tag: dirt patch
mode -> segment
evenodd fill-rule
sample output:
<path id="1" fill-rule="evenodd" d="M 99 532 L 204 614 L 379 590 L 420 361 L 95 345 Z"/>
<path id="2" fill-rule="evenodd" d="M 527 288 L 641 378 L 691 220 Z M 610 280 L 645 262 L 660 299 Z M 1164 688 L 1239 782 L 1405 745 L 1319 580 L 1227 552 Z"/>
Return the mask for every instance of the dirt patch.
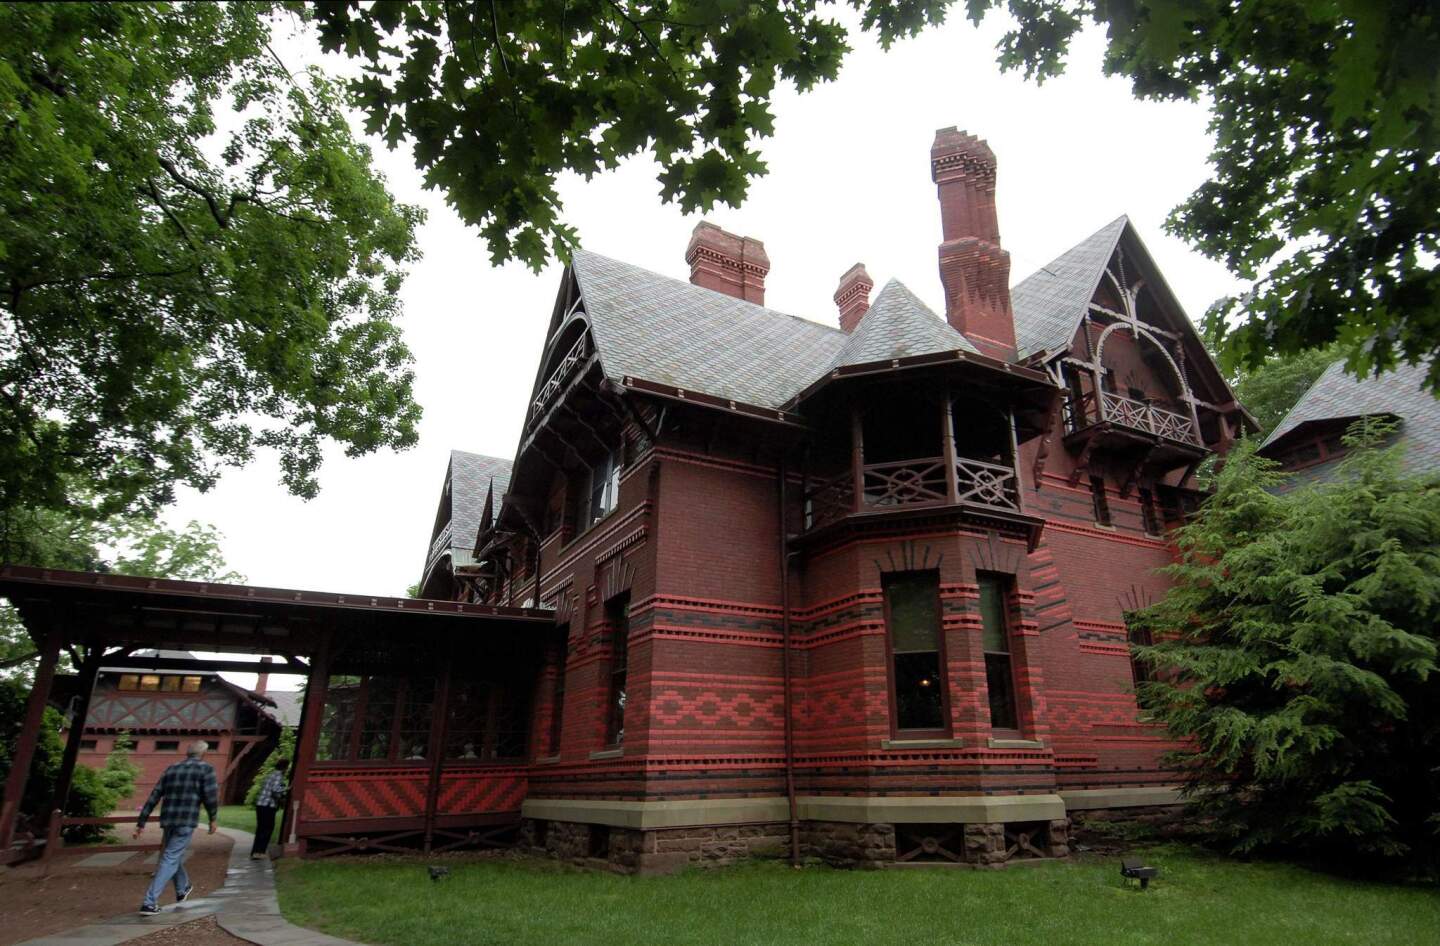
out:
<path id="1" fill-rule="evenodd" d="M 34 938 L 83 926 L 117 915 L 137 911 L 155 866 L 146 862 L 153 852 L 135 852 L 115 866 L 81 867 L 80 861 L 108 850 L 104 844 L 67 849 L 45 865 L 33 862 L 10 868 L 0 868 L 0 917 L 0 946 L 8 946 Z M 202 824 L 196 834 L 186 866 L 197 897 L 211 893 L 224 883 L 232 841 L 223 834 L 207 835 Z M 141 837 L 141 843 L 159 843 L 162 831 L 152 824 Z M 173 885 L 160 898 L 162 908 L 174 902 Z M 131 838 L 127 830 L 123 836 L 128 844 Z M 232 937 L 220 942 L 240 942 Z M 118 859 L 122 852 L 112 852 Z"/>
<path id="2" fill-rule="evenodd" d="M 219 927 L 215 917 L 211 916 L 203 919 L 157 931 L 136 939 L 127 941 L 126 946 L 247 946 L 248 942 L 229 934 Z"/>

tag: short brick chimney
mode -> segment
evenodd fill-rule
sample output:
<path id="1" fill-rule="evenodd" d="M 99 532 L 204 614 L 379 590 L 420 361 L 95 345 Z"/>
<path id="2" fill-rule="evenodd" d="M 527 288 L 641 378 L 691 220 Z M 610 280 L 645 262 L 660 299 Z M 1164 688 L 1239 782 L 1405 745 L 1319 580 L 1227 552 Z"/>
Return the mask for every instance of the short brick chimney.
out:
<path id="1" fill-rule="evenodd" d="M 692 284 L 723 293 L 760 305 L 764 304 L 765 278 L 770 268 L 770 262 L 761 241 L 730 233 L 707 221 L 701 221 L 694 229 L 686 253 L 686 260 L 691 268 L 690 280 Z"/>
<path id="2" fill-rule="evenodd" d="M 269 676 L 269 666 L 272 662 L 272 657 L 266 655 L 261 657 L 259 661 L 260 667 L 257 676 L 257 680 L 253 692 L 264 695 L 268 692 Z"/>
<path id="3" fill-rule="evenodd" d="M 947 321 L 975 344 L 982 353 L 1009 361 L 1017 353 L 1009 286 L 1009 254 L 1001 248 L 995 201 L 996 158 L 986 142 L 953 127 L 938 130 L 931 151 L 931 169 L 940 200 L 943 242 L 939 246 L 939 268 L 945 295 Z"/>
<path id="4" fill-rule="evenodd" d="M 870 294 L 874 284 L 863 264 L 857 263 L 842 276 L 833 298 L 839 310 L 840 328 L 847 333 L 852 333 L 870 307 Z"/>

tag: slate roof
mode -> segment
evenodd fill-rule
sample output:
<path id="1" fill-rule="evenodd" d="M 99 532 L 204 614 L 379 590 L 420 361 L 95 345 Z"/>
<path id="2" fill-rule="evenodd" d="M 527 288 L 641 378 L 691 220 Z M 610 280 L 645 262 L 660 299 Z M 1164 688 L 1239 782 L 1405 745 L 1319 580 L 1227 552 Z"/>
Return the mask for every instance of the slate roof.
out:
<path id="1" fill-rule="evenodd" d="M 1068 347 L 1120 238 L 1129 223 L 1128 216 L 1122 215 L 1013 287 L 1011 293 L 1019 358 L 1023 359 L 1038 351 Z"/>
<path id="2" fill-rule="evenodd" d="M 285 727 L 298 727 L 304 696 L 304 691 L 289 691 L 271 690 L 264 694 L 274 701 L 274 706 L 266 708 L 266 712 L 280 724 Z"/>
<path id="3" fill-rule="evenodd" d="M 485 503 L 487 493 L 493 479 L 494 487 L 494 510 L 499 511 L 502 499 L 508 489 L 512 466 L 511 460 L 452 449 L 450 456 L 450 509 L 452 562 L 457 565 L 469 563 L 473 556 L 474 545 Z"/>
<path id="4" fill-rule="evenodd" d="M 972 343 L 931 310 L 900 281 L 892 279 L 883 288 L 852 334 L 846 340 L 833 361 L 825 370 L 916 355 L 960 349 L 975 354 L 980 354 Z"/>
<path id="5" fill-rule="evenodd" d="M 630 376 L 777 410 L 828 369 L 848 338 L 840 329 L 783 313 L 587 251 L 576 250 L 572 262 L 603 369 L 613 381 Z"/>
<path id="6" fill-rule="evenodd" d="M 1401 439 L 1406 445 L 1406 461 L 1413 469 L 1440 470 L 1440 402 L 1421 386 L 1429 366 L 1423 364 L 1414 366 L 1404 365 L 1382 375 L 1359 380 L 1344 373 L 1344 361 L 1337 361 L 1328 368 L 1305 393 L 1264 441 L 1262 451 L 1306 425 L 1354 419 L 1369 415 L 1392 414 L 1402 419 Z"/>

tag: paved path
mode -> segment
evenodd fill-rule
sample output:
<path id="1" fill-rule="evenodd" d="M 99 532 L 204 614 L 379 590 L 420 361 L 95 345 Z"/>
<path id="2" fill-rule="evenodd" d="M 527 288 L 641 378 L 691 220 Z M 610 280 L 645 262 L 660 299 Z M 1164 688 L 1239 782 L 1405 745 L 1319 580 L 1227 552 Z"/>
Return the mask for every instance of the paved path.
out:
<path id="1" fill-rule="evenodd" d="M 224 885 L 210 895 L 167 908 L 157 916 L 141 917 L 138 913 L 125 915 L 70 931 L 27 941 L 19 946 L 113 946 L 155 931 L 215 915 L 220 927 L 235 936 L 261 946 L 360 946 L 352 942 L 302 928 L 289 923 L 281 916 L 275 892 L 273 865 L 268 861 L 251 861 L 248 856 L 253 836 L 247 832 L 221 828 L 234 841 Z"/>

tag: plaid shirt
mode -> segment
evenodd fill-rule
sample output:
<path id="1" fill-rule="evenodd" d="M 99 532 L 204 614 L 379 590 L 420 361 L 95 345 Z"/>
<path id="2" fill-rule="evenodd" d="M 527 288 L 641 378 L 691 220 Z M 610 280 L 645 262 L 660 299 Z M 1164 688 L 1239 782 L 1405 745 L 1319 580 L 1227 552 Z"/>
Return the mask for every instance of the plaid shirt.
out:
<path id="1" fill-rule="evenodd" d="M 143 828 L 155 806 L 164 800 L 159 822 L 163 828 L 197 826 L 202 803 L 212 821 L 216 819 L 218 804 L 218 786 L 215 771 L 211 765 L 198 759 L 188 758 L 167 768 L 157 783 L 139 814 L 138 827 Z"/>
<path id="2" fill-rule="evenodd" d="M 261 785 L 256 802 L 256 807 L 278 808 L 282 797 L 286 792 L 284 777 L 279 771 L 271 771 Z"/>

